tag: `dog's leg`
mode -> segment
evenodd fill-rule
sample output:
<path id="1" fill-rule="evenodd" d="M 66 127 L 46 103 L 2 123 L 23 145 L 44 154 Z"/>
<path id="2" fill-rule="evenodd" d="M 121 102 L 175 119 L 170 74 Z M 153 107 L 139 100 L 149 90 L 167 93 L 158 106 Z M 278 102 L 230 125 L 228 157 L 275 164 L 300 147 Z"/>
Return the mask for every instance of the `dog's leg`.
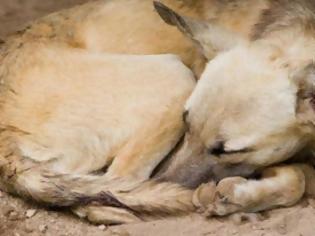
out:
<path id="1" fill-rule="evenodd" d="M 109 168 L 105 176 L 109 179 L 127 179 L 131 181 L 141 182 L 147 180 L 156 166 L 160 163 L 177 143 L 182 135 L 184 130 L 182 118 L 182 107 L 175 104 L 171 104 L 173 105 L 150 122 L 147 122 L 146 126 L 140 127 L 135 135 L 118 154 Z"/>
<path id="2" fill-rule="evenodd" d="M 213 204 L 210 204 L 208 208 L 209 215 L 217 215 L 222 216 L 241 211 L 246 212 L 256 212 L 280 206 L 290 206 L 296 203 L 303 195 L 305 191 L 305 176 L 300 166 L 293 165 L 291 166 L 283 166 L 267 168 L 262 174 L 262 178 L 259 180 L 249 180 L 239 177 L 232 177 L 224 179 L 218 184 Z"/>
<path id="3" fill-rule="evenodd" d="M 134 222 L 144 219 L 137 214 L 143 210 L 147 213 L 155 212 L 160 213 L 173 213 L 182 212 L 194 209 L 191 200 L 192 191 L 180 187 L 175 184 L 159 183 L 152 183 L 144 184 L 131 191 L 123 192 L 113 190 L 115 185 L 122 185 L 122 182 L 110 181 L 104 180 L 104 176 L 100 176 L 67 174 L 61 174 L 55 173 L 50 170 L 50 163 L 40 162 L 36 162 L 27 157 L 24 157 L 15 146 L 13 141 L 6 140 L 9 142 L 2 142 L 0 161 L 0 186 L 3 190 L 38 201 L 47 205 L 62 206 L 72 206 L 71 210 L 80 217 L 83 217 L 94 223 L 110 224 Z M 126 181 L 125 187 L 134 183 Z"/>
<path id="4" fill-rule="evenodd" d="M 108 180 L 110 187 L 103 185 L 104 191 L 108 190 L 117 201 L 120 202 L 129 209 L 119 209 L 125 214 L 118 214 L 115 221 L 127 222 L 131 220 L 139 219 L 134 215 L 143 212 L 141 219 L 145 219 L 150 215 L 159 215 L 167 213 L 172 214 L 176 214 L 188 211 L 192 211 L 194 208 L 191 199 L 193 191 L 171 183 L 162 183 L 151 181 L 144 183 L 142 182 L 148 180 L 153 170 L 178 142 L 183 132 L 182 107 L 177 104 L 172 104 L 172 109 L 168 109 L 163 113 L 159 114 L 153 122 L 147 122 L 145 126 L 139 128 L 135 136 L 130 139 L 114 159 L 107 172 L 104 177 Z M 80 210 L 73 208 L 73 212 L 77 214 L 81 212 L 86 212 L 85 217 L 94 223 L 108 223 L 112 211 L 107 212 L 107 208 L 103 208 L 104 211 L 96 207 L 90 205 L 85 207 L 80 207 Z"/>
<path id="5" fill-rule="evenodd" d="M 73 206 L 75 212 L 77 206 L 85 205 L 88 219 L 96 219 L 88 215 L 98 215 L 97 222 L 100 222 L 101 215 L 99 209 L 96 213 L 92 205 L 106 205 L 112 207 L 119 207 L 123 210 L 130 202 L 132 210 L 146 209 L 147 212 L 156 210 L 162 207 L 161 212 L 174 212 L 183 209 L 191 209 L 192 205 L 190 199 L 192 191 L 158 184 L 147 185 L 143 188 L 123 194 L 119 191 L 134 189 L 142 182 L 148 179 L 152 171 L 164 156 L 175 146 L 183 131 L 183 126 L 181 118 L 181 112 L 179 106 L 168 110 L 168 113 L 162 115 L 149 127 L 143 127 L 139 130 L 139 134 L 134 139 L 130 139 L 125 146 L 116 157 L 109 169 L 108 173 L 103 176 L 91 175 L 87 172 L 83 173 L 77 173 L 67 166 L 67 156 L 65 155 L 57 159 L 49 158 L 50 154 L 48 149 L 42 162 L 32 158 L 32 153 L 28 152 L 26 156 L 20 149 L 16 132 L 2 134 L 0 151 L 1 155 L 0 164 L 2 168 L 0 184 L 9 192 L 53 206 Z M 113 221 L 126 221 L 126 215 L 130 215 L 127 210 L 127 214 L 121 214 Z M 103 222 L 108 218 L 108 213 L 104 211 Z M 55 171 L 57 166 L 62 166 L 62 172 Z M 145 196 L 151 196 L 148 200 Z M 167 200 L 169 196 L 172 200 Z"/>

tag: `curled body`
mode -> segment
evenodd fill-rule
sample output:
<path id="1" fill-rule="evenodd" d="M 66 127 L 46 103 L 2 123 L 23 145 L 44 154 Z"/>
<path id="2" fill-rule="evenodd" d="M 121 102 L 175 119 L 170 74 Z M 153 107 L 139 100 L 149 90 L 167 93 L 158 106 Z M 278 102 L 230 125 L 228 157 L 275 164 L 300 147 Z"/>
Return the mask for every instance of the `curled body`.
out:
<path id="1" fill-rule="evenodd" d="M 154 9 L 152 2 L 144 0 L 116 0 L 114 1 L 96 1 L 48 15 L 31 23 L 28 27 L 7 38 L 0 48 L 1 143 L 0 145 L 1 187 L 9 192 L 49 205 L 60 206 L 74 206 L 73 210 L 79 215 L 95 222 L 104 221 L 121 222 L 113 216 L 122 213 L 123 221 L 136 220 L 135 216 L 123 210 L 111 207 L 124 205 L 101 192 L 117 192 L 132 189 L 149 178 L 153 170 L 178 142 L 184 131 L 184 124 L 182 120 L 183 107 L 194 86 L 194 76 L 180 61 L 189 67 L 198 76 L 204 68 L 205 57 L 191 40 L 187 38 L 174 28 L 165 24 Z M 135 191 L 142 194 L 125 204 L 134 206 L 134 210 L 170 212 L 181 212 L 194 209 L 191 200 L 192 191 L 175 184 L 170 188 L 167 184 L 149 184 L 150 188 L 141 187 Z M 190 16 L 208 20 L 212 18 L 206 1 L 178 1 L 168 0 L 164 2 L 177 10 Z M 94 200 L 110 203 L 103 211 L 92 206 L 80 208 L 75 208 L 80 204 L 86 205 Z M 156 198 L 155 193 L 162 191 L 168 196 L 173 196 L 169 201 L 167 197 Z M 165 53 L 179 56 L 156 55 Z"/>
<path id="2" fill-rule="evenodd" d="M 9 38 L 1 47 L 1 63 L 0 67 L 1 87 L 0 119 L 1 123 L 0 145 L 1 187 L 12 193 L 54 206 L 69 206 L 78 215 L 96 223 L 112 223 L 131 222 L 143 219 L 149 214 L 190 212 L 200 207 L 215 215 L 223 215 L 239 211 L 255 211 L 294 204 L 313 185 L 304 179 L 312 175 L 301 166 L 275 167 L 280 169 L 263 170 L 262 181 L 247 180 L 239 177 L 223 178 L 230 176 L 246 176 L 287 159 L 313 142 L 312 63 L 315 42 L 313 36 L 313 5 L 311 1 L 259 1 L 254 5 L 250 0 L 226 1 L 165 1 L 174 11 L 158 3 L 154 4 L 161 17 L 169 24 L 177 26 L 187 39 L 175 28 L 164 24 L 153 9 L 151 1 L 130 0 L 100 1 L 50 15 L 32 24 L 25 30 Z M 184 143 L 154 180 L 147 181 L 158 164 L 177 144 L 185 131 Z M 194 92 L 194 76 L 180 61 L 180 59 L 198 75 L 204 66 L 205 58 L 209 61 Z M 222 179 L 214 192 L 212 186 L 195 190 L 199 184 Z M 162 55 L 117 55 L 117 53 L 144 54 L 174 53 L 180 57 Z M 287 193 L 280 196 L 283 201 L 271 197 L 280 192 Z M 260 189 L 263 195 L 251 195 Z M 287 186 L 294 183 L 294 191 Z M 191 17 L 182 16 L 176 11 Z"/>

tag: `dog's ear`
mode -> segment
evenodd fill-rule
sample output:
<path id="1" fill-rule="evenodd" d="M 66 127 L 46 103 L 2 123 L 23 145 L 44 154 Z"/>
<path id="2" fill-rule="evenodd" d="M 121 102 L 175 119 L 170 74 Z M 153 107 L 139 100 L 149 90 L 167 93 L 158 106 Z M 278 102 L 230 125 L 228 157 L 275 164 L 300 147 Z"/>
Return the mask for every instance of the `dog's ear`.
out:
<path id="1" fill-rule="evenodd" d="M 156 10 L 160 16 L 167 24 L 175 26 L 185 35 L 191 39 L 195 42 L 200 46 L 205 56 L 210 59 L 215 53 L 222 51 L 227 50 L 241 43 L 245 40 L 240 37 L 234 33 L 214 23 L 196 20 L 180 15 L 160 2 L 155 1 L 154 6 Z"/>
<path id="2" fill-rule="evenodd" d="M 305 67 L 293 73 L 292 73 L 291 77 L 298 87 L 297 98 L 297 111 L 296 111 L 298 118 L 300 118 L 302 122 L 310 122 L 314 124 L 315 126 L 315 67 L 314 63 L 310 63 Z"/>

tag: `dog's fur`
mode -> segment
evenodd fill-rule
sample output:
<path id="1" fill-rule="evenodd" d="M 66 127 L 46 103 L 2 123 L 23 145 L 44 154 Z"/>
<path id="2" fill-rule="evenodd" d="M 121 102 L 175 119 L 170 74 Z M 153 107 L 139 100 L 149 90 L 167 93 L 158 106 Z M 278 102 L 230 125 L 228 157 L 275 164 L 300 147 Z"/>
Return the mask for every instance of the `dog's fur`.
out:
<path id="1" fill-rule="evenodd" d="M 56 42 L 72 48 L 81 48 L 93 52 L 101 52 L 127 54 L 139 54 L 143 55 L 160 54 L 175 54 L 180 56 L 183 62 L 197 74 L 201 73 L 206 62 L 203 56 L 194 46 L 193 43 L 172 27 L 166 25 L 154 10 L 152 1 L 140 0 L 98 0 L 54 13 L 30 23 L 28 27 L 18 32 L 9 40 L 11 43 L 13 37 L 15 42 L 12 50 L 20 45 L 31 41 L 51 43 Z M 202 16 L 202 8 L 197 4 L 200 0 L 193 4 L 188 0 L 165 0 L 165 2 L 180 12 L 193 17 Z"/>

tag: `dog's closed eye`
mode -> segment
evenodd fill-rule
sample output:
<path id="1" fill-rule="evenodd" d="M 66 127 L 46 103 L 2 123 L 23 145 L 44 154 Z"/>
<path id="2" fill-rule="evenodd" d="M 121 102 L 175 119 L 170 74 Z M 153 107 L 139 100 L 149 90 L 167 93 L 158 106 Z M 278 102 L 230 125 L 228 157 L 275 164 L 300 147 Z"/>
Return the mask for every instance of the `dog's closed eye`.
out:
<path id="1" fill-rule="evenodd" d="M 249 152 L 252 150 L 248 148 L 244 148 L 237 150 L 227 150 L 225 149 L 225 145 L 224 141 L 218 141 L 217 143 L 208 149 L 208 154 L 217 156 L 226 155 L 230 155 L 240 153 L 244 153 Z"/>

